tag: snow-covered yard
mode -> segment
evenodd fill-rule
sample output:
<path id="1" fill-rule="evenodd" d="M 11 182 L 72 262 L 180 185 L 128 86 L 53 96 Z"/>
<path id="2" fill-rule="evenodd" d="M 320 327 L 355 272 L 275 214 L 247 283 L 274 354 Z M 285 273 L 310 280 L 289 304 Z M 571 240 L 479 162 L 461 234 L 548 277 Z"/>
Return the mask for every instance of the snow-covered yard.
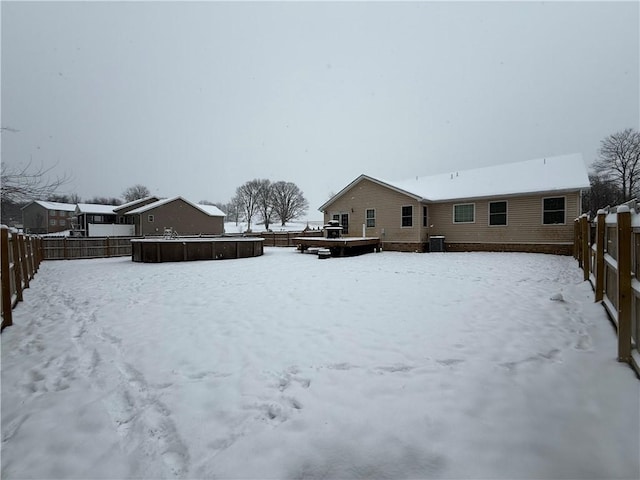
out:
<path id="1" fill-rule="evenodd" d="M 483 253 L 410 254 L 389 252 L 321 261 L 290 249 L 266 248 L 263 257 L 237 260 L 152 264 L 131 263 L 130 258 L 44 262 L 14 315 L 14 325 L 2 333 L 2 478 L 524 478 L 639 478 L 640 383 L 628 366 L 615 362 L 616 336 L 601 306 L 593 303 L 592 291 L 572 258 L 546 255 Z"/>

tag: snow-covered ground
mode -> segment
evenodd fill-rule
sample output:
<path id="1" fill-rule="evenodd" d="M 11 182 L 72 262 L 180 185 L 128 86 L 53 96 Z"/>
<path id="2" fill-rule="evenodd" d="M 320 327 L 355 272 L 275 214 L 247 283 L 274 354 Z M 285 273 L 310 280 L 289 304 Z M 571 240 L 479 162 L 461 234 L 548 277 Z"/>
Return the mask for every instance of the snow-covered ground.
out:
<path id="1" fill-rule="evenodd" d="M 2 478 L 332 478 L 443 478 L 630 479 L 639 477 L 640 383 L 630 368 L 615 361 L 615 333 L 572 258 L 547 255 L 484 253 L 411 254 L 390 252 L 324 260 L 289 249 L 266 248 L 263 257 L 235 260 L 153 264 L 132 263 L 129 258 L 45 262 L 14 313 L 14 325 L 2 333 Z"/>
<path id="2" fill-rule="evenodd" d="M 294 221 L 288 222 L 283 226 L 277 221 L 269 225 L 269 230 L 274 232 L 291 231 L 301 231 L 307 228 L 312 229 L 321 230 L 324 222 L 320 220 L 303 220 L 301 221 Z M 247 222 L 240 222 L 237 224 L 234 222 L 225 222 L 224 227 L 226 233 L 244 233 L 247 229 Z M 252 223 L 251 228 L 254 233 L 264 232 L 265 230 L 264 224 L 260 223 Z"/>

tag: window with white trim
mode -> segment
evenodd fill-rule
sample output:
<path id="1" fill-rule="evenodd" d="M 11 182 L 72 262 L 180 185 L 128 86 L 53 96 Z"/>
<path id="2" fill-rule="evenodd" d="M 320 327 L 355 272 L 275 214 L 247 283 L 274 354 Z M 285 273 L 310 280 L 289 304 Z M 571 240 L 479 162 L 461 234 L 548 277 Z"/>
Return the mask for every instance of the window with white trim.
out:
<path id="1" fill-rule="evenodd" d="M 332 220 L 334 220 L 338 221 L 341 227 L 342 227 L 341 234 L 348 234 L 349 226 L 349 217 L 348 213 L 336 213 L 332 215 Z"/>
<path id="2" fill-rule="evenodd" d="M 475 203 L 468 203 L 466 204 L 457 204 L 453 206 L 453 223 L 475 223 Z"/>
<path id="3" fill-rule="evenodd" d="M 565 218 L 566 206 L 565 197 L 549 197 L 543 199 L 543 225 L 565 224 Z"/>
<path id="4" fill-rule="evenodd" d="M 507 201 L 495 201 L 493 202 L 489 202 L 489 226 L 507 226 Z"/>
<path id="5" fill-rule="evenodd" d="M 422 220 L 423 225 L 421 226 L 426 227 L 430 226 L 429 225 L 428 220 L 428 208 L 427 206 L 423 206 L 423 222 Z"/>
<path id="6" fill-rule="evenodd" d="M 56 224 L 56 219 L 50 219 L 50 225 L 55 226 Z"/>
<path id="7" fill-rule="evenodd" d="M 366 227 L 371 228 L 375 227 L 375 209 L 366 209 Z"/>
<path id="8" fill-rule="evenodd" d="M 413 225 L 413 207 L 411 206 L 402 206 L 401 209 L 401 226 L 404 227 L 412 227 Z"/>
<path id="9" fill-rule="evenodd" d="M 149 223 L 153 223 L 154 221 L 154 215 L 150 214 L 148 216 L 148 221 Z"/>

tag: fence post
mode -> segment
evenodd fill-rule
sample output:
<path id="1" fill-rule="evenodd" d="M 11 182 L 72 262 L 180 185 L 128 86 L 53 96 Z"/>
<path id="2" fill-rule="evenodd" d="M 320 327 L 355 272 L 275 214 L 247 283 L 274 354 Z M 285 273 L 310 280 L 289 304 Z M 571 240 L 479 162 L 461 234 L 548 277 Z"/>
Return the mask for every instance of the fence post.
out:
<path id="1" fill-rule="evenodd" d="M 17 235 L 17 239 L 20 243 L 20 257 L 19 261 L 22 269 L 24 282 L 24 288 L 29 288 L 30 284 L 30 275 L 28 267 L 27 258 L 26 243 L 23 235 L 19 234 L 21 235 Z"/>
<path id="2" fill-rule="evenodd" d="M 595 272 L 595 301 L 599 302 L 603 300 L 604 284 L 604 253 L 605 231 L 606 227 L 605 220 L 606 215 L 605 211 L 601 209 L 597 213 L 596 247 Z"/>
<path id="3" fill-rule="evenodd" d="M 43 239 L 40 237 L 37 238 L 38 252 L 38 269 L 43 259 L 44 261 L 44 246 Z"/>
<path id="4" fill-rule="evenodd" d="M 31 236 L 26 236 L 27 252 L 27 264 L 29 272 L 29 279 L 33 279 L 35 275 L 34 265 L 33 252 L 33 242 Z"/>
<path id="5" fill-rule="evenodd" d="M 579 250 L 580 240 L 580 236 L 578 232 L 579 230 L 578 226 L 579 224 L 579 219 L 576 218 L 573 222 L 573 257 L 574 259 L 579 261 L 580 257 Z"/>
<path id="6" fill-rule="evenodd" d="M 67 249 L 67 239 L 65 236 L 63 239 L 63 258 L 66 259 L 67 259 L 67 254 L 68 256 Z"/>
<path id="7" fill-rule="evenodd" d="M 629 206 L 623 205 L 618 207 L 617 216 L 618 258 L 617 257 L 618 275 L 618 361 L 623 362 L 629 362 L 631 358 L 631 308 L 632 304 L 631 275 L 631 216 Z"/>
<path id="8" fill-rule="evenodd" d="M 589 241 L 590 237 L 589 233 L 589 222 L 586 214 L 584 214 L 580 217 L 581 231 L 581 253 L 583 273 L 583 278 L 585 281 L 589 279 L 590 271 L 590 262 Z"/>
<path id="9" fill-rule="evenodd" d="M 0 331 L 6 327 L 12 325 L 12 313 L 10 280 L 9 249 L 9 233 L 8 228 L 1 227 L 0 230 L 0 264 L 2 307 L 2 322 L 0 327 Z"/>
<path id="10" fill-rule="evenodd" d="M 105 242 L 105 255 L 106 257 L 110 257 L 110 246 L 109 237 L 106 237 Z"/>
<path id="11" fill-rule="evenodd" d="M 23 287 L 22 272 L 21 265 L 18 263 L 20 258 L 20 247 L 19 243 L 16 238 L 12 238 L 11 245 L 12 243 L 12 248 L 14 268 L 13 269 L 15 282 L 16 292 L 17 301 L 23 301 L 23 293 L 22 295 Z"/>

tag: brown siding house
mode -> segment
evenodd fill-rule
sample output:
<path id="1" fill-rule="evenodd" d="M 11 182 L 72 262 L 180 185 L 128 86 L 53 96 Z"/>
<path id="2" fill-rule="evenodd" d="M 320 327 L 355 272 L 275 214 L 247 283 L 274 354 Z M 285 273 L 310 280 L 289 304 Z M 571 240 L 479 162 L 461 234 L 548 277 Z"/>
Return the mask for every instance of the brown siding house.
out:
<path id="1" fill-rule="evenodd" d="M 124 213 L 125 216 L 134 219 L 125 223 L 134 223 L 136 236 L 144 236 L 163 235 L 165 229 L 169 228 L 181 235 L 221 235 L 224 231 L 224 213 L 215 207 L 203 205 L 198 205 L 178 196 L 149 203 Z"/>
<path id="2" fill-rule="evenodd" d="M 346 228 L 345 236 L 379 236 L 384 249 L 404 251 L 428 251 L 432 237 L 442 237 L 447 250 L 527 251 L 571 254 L 573 242 L 573 219 L 581 215 L 581 192 L 589 187 L 587 172 L 581 155 L 575 154 L 475 169 L 396 182 L 383 181 L 362 174 L 321 207 L 326 222 L 337 218 Z"/>
<path id="3" fill-rule="evenodd" d="M 151 196 L 135 200 L 121 205 L 113 208 L 114 213 L 117 215 L 117 224 L 133 224 L 134 217 L 130 216 L 127 216 L 126 213 L 138 208 L 142 207 L 160 200 L 160 198 L 155 196 Z"/>
<path id="4" fill-rule="evenodd" d="M 64 203 L 43 201 L 33 201 L 22 208 L 23 226 L 25 233 L 36 234 L 46 234 L 59 232 L 71 229 L 71 224 L 76 205 Z"/>

